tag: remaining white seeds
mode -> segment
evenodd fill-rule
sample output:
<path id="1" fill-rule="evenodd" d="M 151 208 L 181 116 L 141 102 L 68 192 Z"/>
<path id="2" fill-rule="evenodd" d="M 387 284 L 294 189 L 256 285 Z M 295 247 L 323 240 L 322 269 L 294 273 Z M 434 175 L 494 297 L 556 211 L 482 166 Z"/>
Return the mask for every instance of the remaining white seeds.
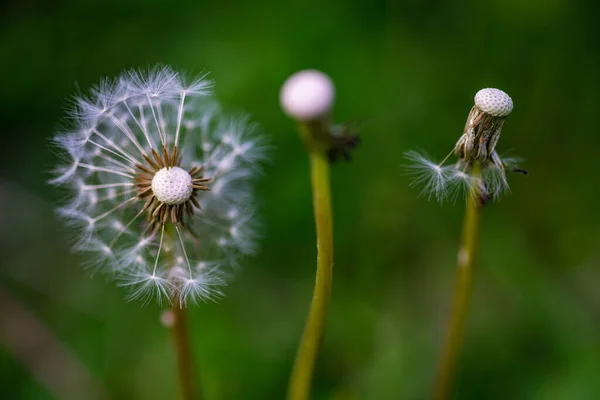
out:
<path id="1" fill-rule="evenodd" d="M 513 108 L 513 103 L 511 97 L 501 90 L 493 88 L 486 88 L 478 91 L 475 96 L 474 100 L 475 102 L 475 106 L 484 112 L 493 116 L 502 117 L 508 116 L 511 112 Z"/>
<path id="2" fill-rule="evenodd" d="M 424 193 L 442 200 L 449 195 L 454 198 L 461 193 L 468 195 L 477 194 L 482 202 L 498 197 L 503 191 L 508 191 L 509 187 L 505 173 L 506 168 L 527 175 L 526 171 L 519 169 L 498 155 L 495 148 L 500 136 L 505 119 L 512 111 L 513 105 L 511 98 L 503 91 L 493 88 L 485 88 L 477 92 L 474 100 L 475 106 L 471 108 L 463 133 L 457 142 L 453 151 L 439 164 L 432 162 L 426 157 L 414 151 L 406 152 L 405 157 L 412 163 L 406 167 L 414 177 L 413 184 L 425 183 Z M 453 154 L 460 158 L 454 166 L 443 166 L 444 162 Z M 473 167 L 477 163 L 481 168 L 481 174 L 472 175 Z"/>
<path id="3" fill-rule="evenodd" d="M 280 99 L 281 105 L 285 113 L 294 118 L 301 121 L 308 121 L 318 119 L 329 113 L 332 107 L 335 93 L 335 89 L 331 80 L 326 74 L 316 70 L 304 70 L 296 73 L 287 79 L 282 88 L 280 94 Z"/>
<path id="4" fill-rule="evenodd" d="M 176 205 L 181 204 L 189 200 L 193 192 L 191 175 L 185 170 L 176 166 L 174 167 L 166 167 L 156 172 L 152 180 L 152 190 L 158 201 L 170 205 Z"/>

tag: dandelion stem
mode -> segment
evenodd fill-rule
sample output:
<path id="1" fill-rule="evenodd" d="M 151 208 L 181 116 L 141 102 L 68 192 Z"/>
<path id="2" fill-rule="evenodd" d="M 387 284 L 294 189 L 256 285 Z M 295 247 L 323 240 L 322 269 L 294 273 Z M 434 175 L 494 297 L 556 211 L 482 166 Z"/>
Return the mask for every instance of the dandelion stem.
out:
<path id="1" fill-rule="evenodd" d="M 457 360 L 465 330 L 466 321 L 472 290 L 475 259 L 479 245 L 481 211 L 482 207 L 480 199 L 481 193 L 477 190 L 472 190 L 467 197 L 466 215 L 464 219 L 461 246 L 458 253 L 457 276 L 450 322 L 443 349 L 437 377 L 435 382 L 432 400 L 443 400 L 449 397 L 456 368 Z M 477 179 L 482 175 L 479 163 L 474 163 L 472 173 L 473 179 Z"/>
<path id="2" fill-rule="evenodd" d="M 316 279 L 311 306 L 293 371 L 291 377 L 288 395 L 288 400 L 305 400 L 309 398 L 312 376 L 316 358 L 322 339 L 332 283 L 333 251 L 332 218 L 330 199 L 329 164 L 323 153 L 315 149 L 310 150 L 311 178 L 313 193 L 313 202 L 316 226 L 317 242 L 317 266 Z"/>
<path id="3" fill-rule="evenodd" d="M 189 327 L 186 310 L 180 306 L 179 302 L 174 302 L 172 309 L 175 321 L 172 330 L 173 337 L 176 349 L 176 354 L 178 366 L 181 396 L 182 400 L 196 400 L 200 398 L 196 389 L 196 383 L 193 376 L 194 372 L 193 363 L 191 357 L 192 351 L 189 334 Z"/>
<path id="4" fill-rule="evenodd" d="M 179 376 L 180 392 L 182 400 L 196 400 L 201 398 L 200 392 L 197 387 L 197 379 L 194 378 L 195 369 L 192 358 L 193 351 L 190 338 L 189 327 L 187 312 L 180 301 L 178 294 L 174 294 L 171 300 L 174 323 L 172 327 L 172 335 L 175 347 L 177 364 Z M 167 235 L 174 241 L 179 232 L 176 225 L 171 224 L 167 226 Z M 172 250 L 166 253 L 172 258 L 172 265 L 175 265 L 174 254 Z"/>

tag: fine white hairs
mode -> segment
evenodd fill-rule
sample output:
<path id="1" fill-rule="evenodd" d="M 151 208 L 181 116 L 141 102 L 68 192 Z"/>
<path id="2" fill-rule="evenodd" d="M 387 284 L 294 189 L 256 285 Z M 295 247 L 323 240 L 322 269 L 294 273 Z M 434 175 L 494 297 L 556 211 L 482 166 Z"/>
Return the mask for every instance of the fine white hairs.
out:
<path id="1" fill-rule="evenodd" d="M 280 96 L 280 102 L 284 112 L 294 119 L 301 121 L 307 121 L 319 119 L 329 113 L 333 104 L 335 93 L 334 85 L 329 77 L 322 72 L 312 69 L 297 72 L 288 78 L 281 89 Z"/>

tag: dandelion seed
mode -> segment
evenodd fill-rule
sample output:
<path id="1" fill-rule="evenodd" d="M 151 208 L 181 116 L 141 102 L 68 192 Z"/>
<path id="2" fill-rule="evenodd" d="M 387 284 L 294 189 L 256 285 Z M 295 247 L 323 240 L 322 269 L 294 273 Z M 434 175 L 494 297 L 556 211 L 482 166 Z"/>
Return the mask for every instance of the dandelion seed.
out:
<path id="1" fill-rule="evenodd" d="M 146 71 L 126 71 L 116 80 L 105 79 L 85 97 L 78 98 L 71 114 L 74 122 L 72 131 L 59 134 L 53 141 L 64 152 L 65 164 L 58 167 L 50 183 L 69 188 L 73 194 L 71 202 L 59 209 L 59 215 L 76 233 L 75 249 L 90 254 L 90 265 L 117 276 L 123 286 L 131 288 L 129 298 L 146 302 L 152 299 L 172 301 L 181 305 L 218 297 L 224 276 L 220 269 L 235 265 L 241 256 L 251 253 L 257 244 L 253 225 L 253 182 L 265 157 L 266 147 L 257 127 L 245 117 L 238 118 L 223 116 L 218 105 L 208 97 L 213 83 L 204 76 L 188 81 L 170 67 L 157 67 Z M 211 268 L 196 268 L 201 262 Z"/>
<path id="2" fill-rule="evenodd" d="M 409 172 L 413 177 L 412 185 L 424 184 L 425 185 L 421 193 L 429 198 L 434 197 L 441 201 L 447 195 L 448 189 L 448 184 L 451 179 L 452 167 L 444 167 L 431 161 L 426 157 L 414 151 L 405 152 L 405 158 L 413 162 L 407 168 Z"/>

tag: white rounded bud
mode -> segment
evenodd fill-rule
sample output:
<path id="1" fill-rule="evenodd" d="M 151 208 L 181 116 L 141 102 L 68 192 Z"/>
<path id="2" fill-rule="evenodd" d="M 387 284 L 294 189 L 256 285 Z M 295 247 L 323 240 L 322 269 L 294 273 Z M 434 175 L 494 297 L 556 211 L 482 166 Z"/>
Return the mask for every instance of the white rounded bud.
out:
<path id="1" fill-rule="evenodd" d="M 170 205 L 177 205 L 186 202 L 191 196 L 193 191 L 192 184 L 192 177 L 187 171 L 179 167 L 167 167 L 157 171 L 152 180 L 152 190 L 154 195 L 158 201 Z"/>
<path id="2" fill-rule="evenodd" d="M 335 93 L 335 89 L 331 80 L 326 74 L 316 70 L 304 70 L 296 73 L 287 79 L 282 88 L 280 94 L 280 103 L 285 113 L 294 118 L 301 121 L 306 121 L 318 119 L 329 113 L 332 107 Z"/>
<path id="3" fill-rule="evenodd" d="M 500 117 L 504 117 L 510 114 L 513 108 L 513 103 L 511 97 L 501 90 L 493 88 L 486 88 L 478 91 L 475 96 L 474 100 L 475 102 L 475 106 L 484 112 L 493 116 Z"/>

